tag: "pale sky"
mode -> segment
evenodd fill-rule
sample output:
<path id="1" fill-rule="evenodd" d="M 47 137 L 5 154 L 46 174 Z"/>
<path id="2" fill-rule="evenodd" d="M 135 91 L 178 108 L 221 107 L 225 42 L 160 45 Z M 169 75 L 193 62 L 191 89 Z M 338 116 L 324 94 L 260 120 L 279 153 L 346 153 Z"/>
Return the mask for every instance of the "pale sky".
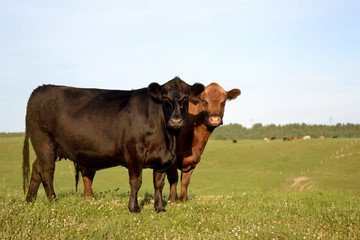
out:
<path id="1" fill-rule="evenodd" d="M 25 131 L 24 123 L 27 100 L 33 89 L 42 84 L 50 84 L 127 90 L 145 87 L 152 82 L 164 83 L 177 75 L 190 84 L 200 82 L 205 85 L 217 81 L 226 91 L 237 87 L 243 92 L 237 99 L 226 104 L 224 123 L 238 123 L 248 127 L 253 123 L 271 124 L 302 123 L 316 124 L 343 123 L 360 123 L 360 1 L 354 0 L 186 0 L 147 1 L 143 0 L 126 1 L 112 0 L 97 1 L 83 0 L 35 1 L 0 0 L 0 132 Z"/>

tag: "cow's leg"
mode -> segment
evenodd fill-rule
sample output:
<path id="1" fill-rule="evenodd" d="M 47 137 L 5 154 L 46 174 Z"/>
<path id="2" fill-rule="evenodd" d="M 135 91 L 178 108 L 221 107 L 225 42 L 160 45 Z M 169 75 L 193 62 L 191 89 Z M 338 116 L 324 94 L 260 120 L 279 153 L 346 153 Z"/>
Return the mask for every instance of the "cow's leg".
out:
<path id="1" fill-rule="evenodd" d="M 188 196 L 187 189 L 189 185 L 191 176 L 194 170 L 194 169 L 189 170 L 191 171 L 186 172 L 182 172 L 181 175 L 181 186 L 180 197 L 180 201 L 186 201 L 188 200 Z"/>
<path id="2" fill-rule="evenodd" d="M 170 186 L 169 197 L 169 201 L 173 203 L 177 201 L 178 200 L 177 191 L 178 175 L 177 166 L 175 162 L 169 169 L 168 168 L 167 175 L 168 181 Z"/>
<path id="3" fill-rule="evenodd" d="M 95 176 L 96 170 L 88 168 L 82 167 L 81 166 L 81 171 L 84 187 L 84 196 L 87 197 L 92 197 L 93 195 L 92 185 L 94 177 Z"/>
<path id="4" fill-rule="evenodd" d="M 55 147 L 49 146 L 49 148 L 44 151 L 43 158 L 40 159 L 43 160 L 41 164 L 42 170 L 41 174 L 42 178 L 42 184 L 45 190 L 47 197 L 50 201 L 52 201 L 56 199 L 56 197 L 53 185 L 55 166 L 55 161 L 56 157 L 54 149 L 54 148 Z"/>
<path id="5" fill-rule="evenodd" d="M 161 212 L 165 211 L 165 209 L 162 197 L 162 190 L 164 186 L 164 181 L 166 173 L 161 173 L 154 170 L 153 173 L 153 180 L 155 192 L 154 203 L 154 207 L 157 212 Z"/>
<path id="6" fill-rule="evenodd" d="M 33 164 L 32 171 L 31 179 L 27 194 L 26 199 L 27 202 L 33 202 L 36 198 L 39 186 L 40 186 L 41 180 L 41 170 L 40 168 L 38 159 L 36 159 Z"/>
<path id="7" fill-rule="evenodd" d="M 130 196 L 128 208 L 131 211 L 129 212 L 139 213 L 140 211 L 140 209 L 138 203 L 138 192 L 141 186 L 142 182 L 142 171 L 140 170 L 134 170 L 130 168 L 129 169 L 129 174 L 130 192 Z"/>
<path id="8" fill-rule="evenodd" d="M 46 163 L 43 168 L 42 175 L 42 184 L 45 190 L 47 197 L 50 201 L 52 201 L 56 199 L 56 196 L 53 185 L 54 176 L 55 166 L 55 159 L 52 161 L 46 162 Z"/>
<path id="9" fill-rule="evenodd" d="M 54 174 L 55 168 L 55 162 L 56 156 L 55 145 L 51 138 L 47 134 L 40 131 L 36 131 L 31 134 L 31 139 L 37 158 L 34 163 L 34 167 L 27 197 L 26 199 L 32 201 L 36 195 L 38 188 L 39 180 L 39 176 L 45 190 L 46 195 L 50 201 L 54 200 L 56 197 L 53 185 Z"/>

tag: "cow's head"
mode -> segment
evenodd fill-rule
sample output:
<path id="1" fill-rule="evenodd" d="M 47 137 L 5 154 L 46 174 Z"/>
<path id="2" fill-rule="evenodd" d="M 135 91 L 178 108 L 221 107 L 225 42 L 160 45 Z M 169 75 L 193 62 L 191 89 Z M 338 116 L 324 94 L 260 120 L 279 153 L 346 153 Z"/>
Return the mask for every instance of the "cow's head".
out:
<path id="1" fill-rule="evenodd" d="M 159 85 L 158 83 L 152 83 L 147 87 L 151 95 L 156 101 L 160 101 L 162 103 L 166 124 L 169 127 L 173 129 L 178 129 L 184 126 L 186 117 L 188 112 L 188 103 L 190 98 L 197 96 L 204 91 L 204 85 L 197 83 L 191 86 L 184 82 L 178 76 L 163 85 Z"/>
<path id="2" fill-rule="evenodd" d="M 215 83 L 210 83 L 212 84 L 208 85 L 200 96 L 200 104 L 202 105 L 203 113 L 205 116 L 205 123 L 208 127 L 212 128 L 220 126 L 223 122 L 223 118 L 225 106 L 226 101 L 236 99 L 240 94 L 242 92 L 238 89 L 233 89 L 229 91 L 225 91 L 222 87 Z"/>

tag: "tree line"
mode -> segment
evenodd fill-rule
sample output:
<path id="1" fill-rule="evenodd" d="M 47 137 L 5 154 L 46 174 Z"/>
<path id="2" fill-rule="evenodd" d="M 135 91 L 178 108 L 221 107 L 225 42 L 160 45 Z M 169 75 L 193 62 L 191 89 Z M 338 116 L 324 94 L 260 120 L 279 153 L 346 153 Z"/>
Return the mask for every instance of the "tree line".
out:
<path id="1" fill-rule="evenodd" d="M 22 132 L 0 132 L 0 138 L 13 137 L 19 137 L 24 136 L 24 133 Z"/>
<path id="2" fill-rule="evenodd" d="M 349 123 L 345 124 L 339 123 L 335 125 L 311 125 L 303 123 L 301 124 L 296 123 L 283 125 L 274 125 L 276 124 L 263 125 L 260 123 L 255 123 L 251 128 L 247 128 L 239 124 L 230 124 L 221 126 L 214 130 L 213 134 L 211 135 L 212 139 L 262 139 L 266 138 L 271 139 L 281 139 L 292 136 L 293 137 L 301 138 L 308 135 L 312 138 L 318 138 L 322 137 L 327 138 L 356 138 L 360 137 L 360 124 L 355 124 Z"/>
<path id="3" fill-rule="evenodd" d="M 216 128 L 211 136 L 212 139 L 257 139 L 272 138 L 281 139 L 285 137 L 293 136 L 299 138 L 309 135 L 312 138 L 318 138 L 322 137 L 329 138 L 360 138 L 360 124 L 355 124 L 349 123 L 345 124 L 339 123 L 335 125 L 311 125 L 303 123 L 301 124 L 296 123 L 283 125 L 278 125 L 274 124 L 264 125 L 257 123 L 250 128 L 246 128 L 240 124 L 229 124 Z M 21 132 L 13 133 L 5 133 L 0 133 L 0 137 L 17 137 L 25 135 Z"/>

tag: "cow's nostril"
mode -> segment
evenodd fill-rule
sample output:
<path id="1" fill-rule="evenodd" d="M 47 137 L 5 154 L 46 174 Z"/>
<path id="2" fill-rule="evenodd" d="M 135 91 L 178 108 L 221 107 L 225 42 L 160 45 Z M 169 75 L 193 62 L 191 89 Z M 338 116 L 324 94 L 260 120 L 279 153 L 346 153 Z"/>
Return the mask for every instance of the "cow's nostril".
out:
<path id="1" fill-rule="evenodd" d="M 217 116 L 210 116 L 209 120 L 212 125 L 220 125 L 222 120 L 221 117 Z"/>
<path id="2" fill-rule="evenodd" d="M 169 126 L 176 129 L 180 128 L 184 126 L 184 120 L 181 118 L 171 118 L 169 121 Z"/>
<path id="3" fill-rule="evenodd" d="M 177 124 L 183 123 L 181 122 L 184 121 L 180 118 L 174 118 L 170 119 L 171 122 Z"/>

